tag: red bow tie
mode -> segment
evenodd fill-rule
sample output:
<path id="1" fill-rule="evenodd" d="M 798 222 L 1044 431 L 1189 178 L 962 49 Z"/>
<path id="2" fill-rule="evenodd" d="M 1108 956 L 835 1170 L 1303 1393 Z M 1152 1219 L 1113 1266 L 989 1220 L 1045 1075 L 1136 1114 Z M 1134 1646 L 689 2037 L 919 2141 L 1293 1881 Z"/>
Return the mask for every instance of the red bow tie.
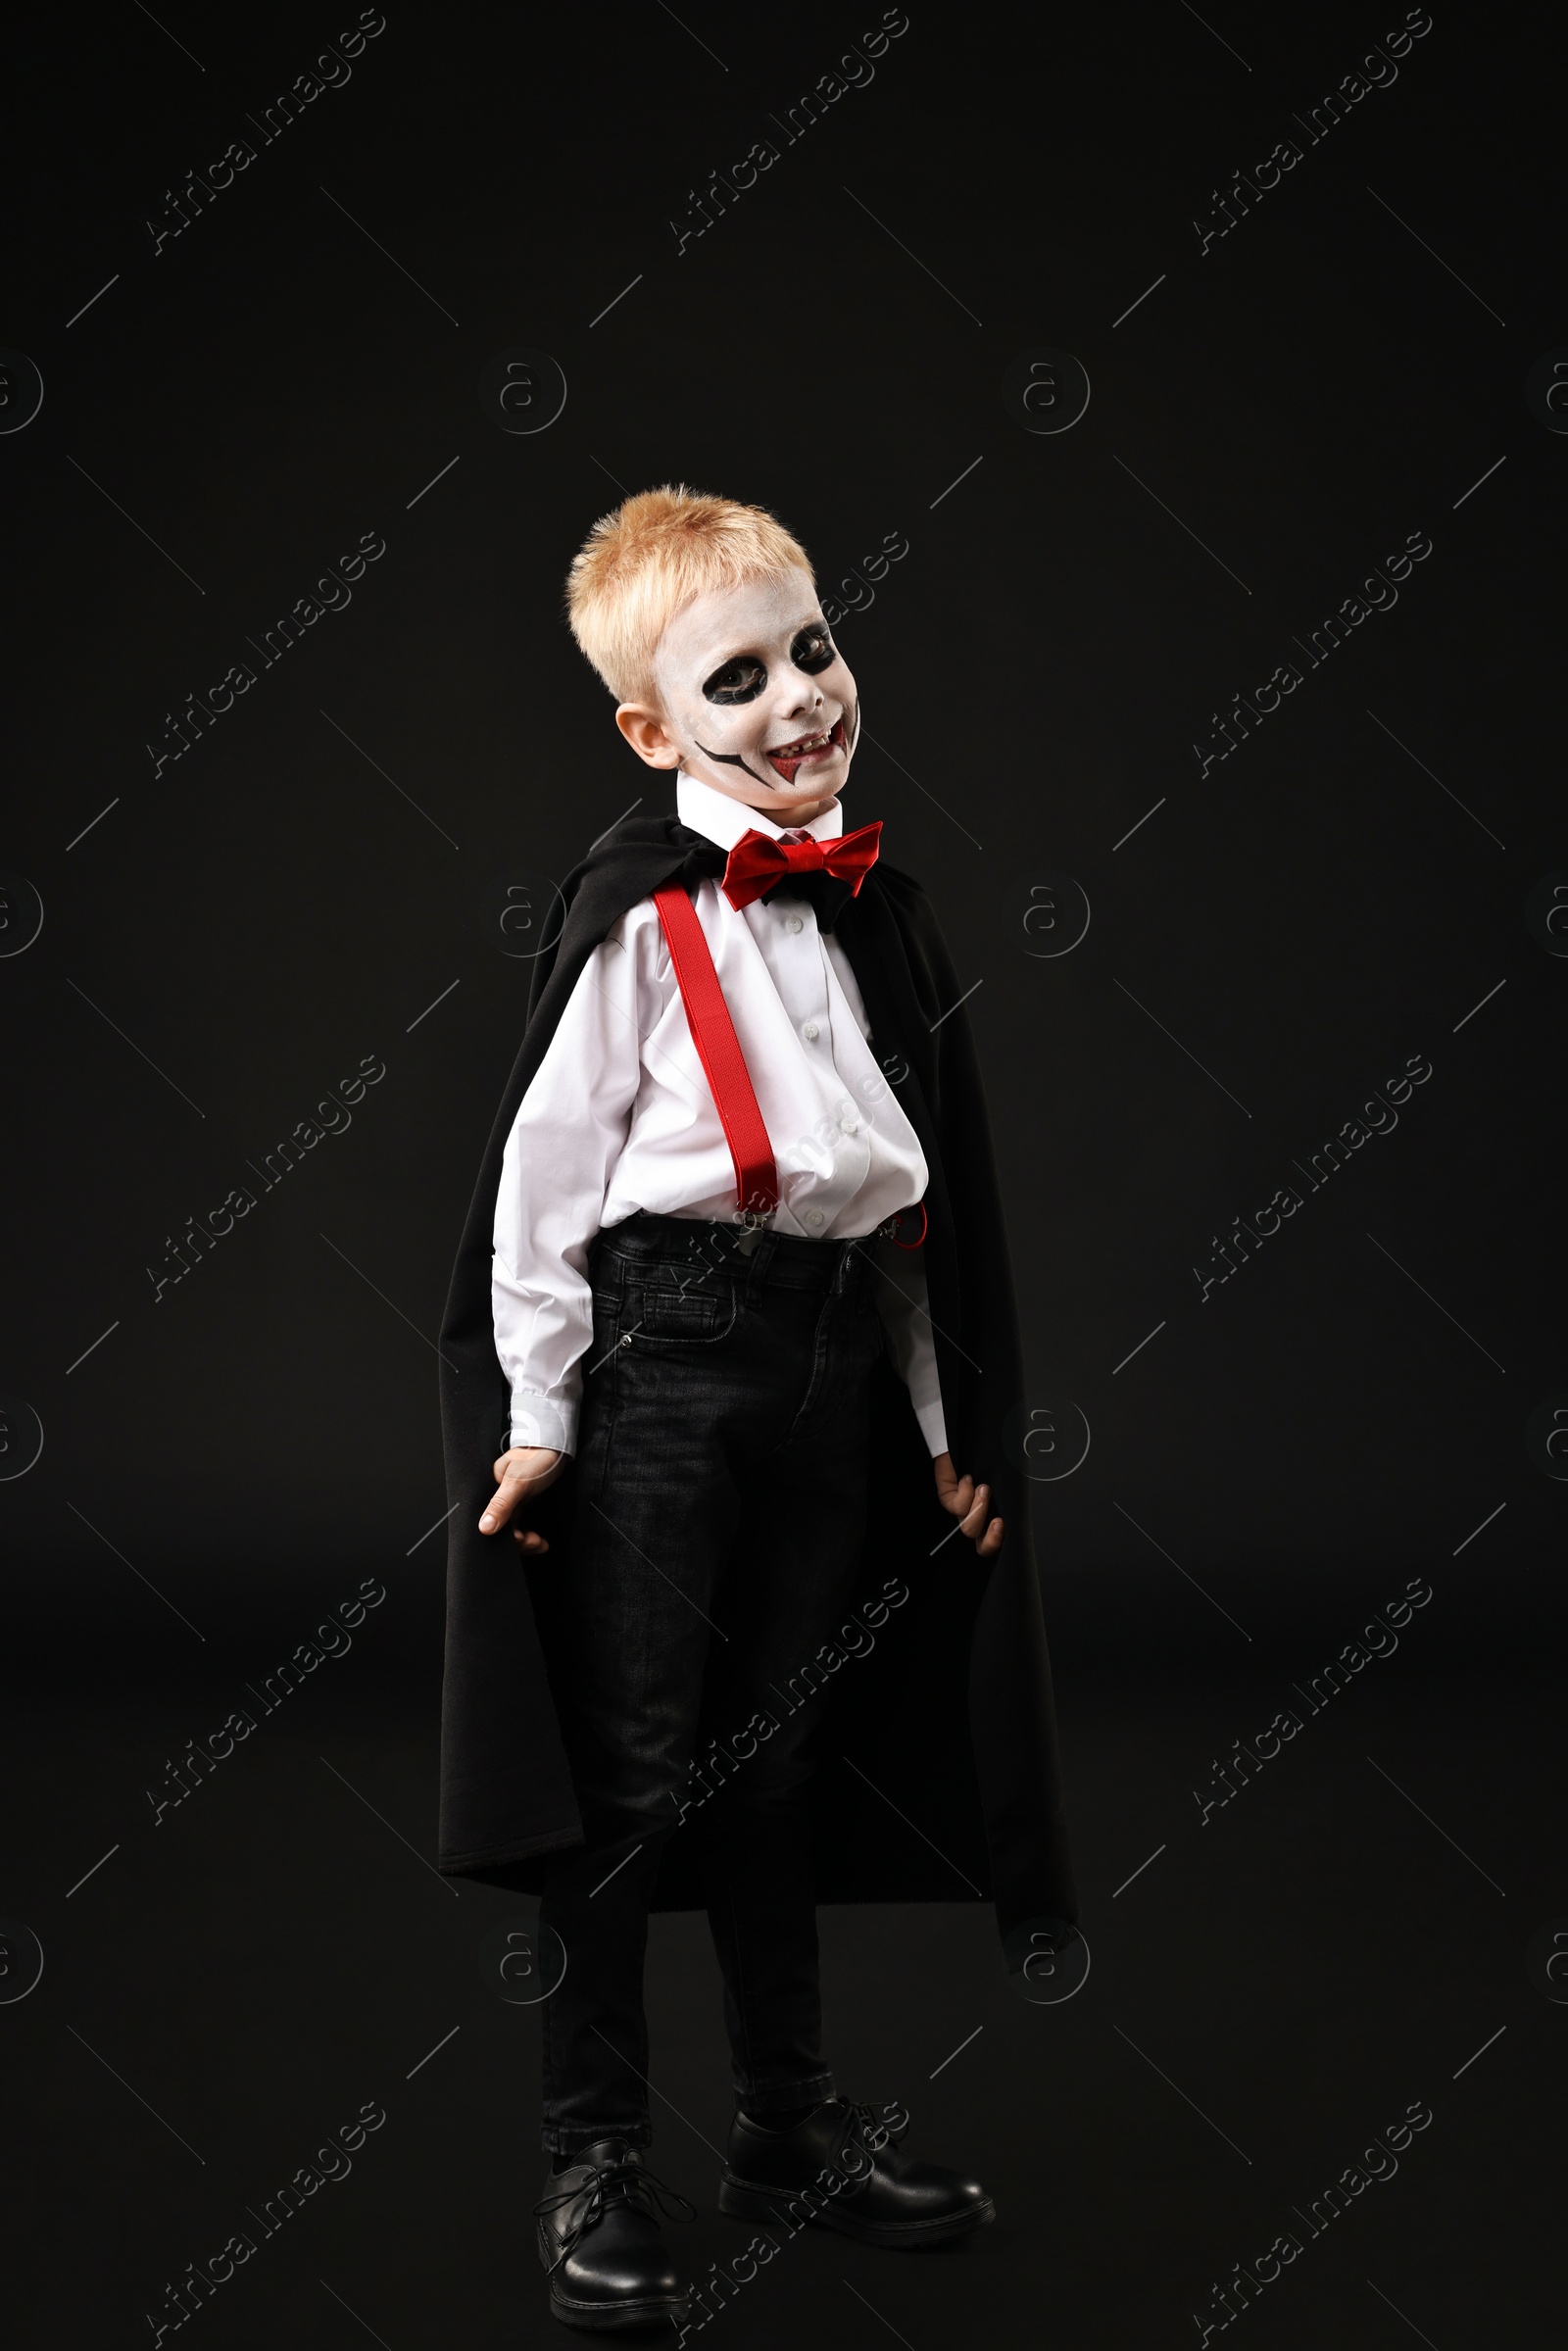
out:
<path id="1" fill-rule="evenodd" d="M 880 819 L 847 834 L 825 840 L 785 840 L 751 829 L 730 850 L 721 886 L 731 905 L 739 911 L 786 876 L 823 871 L 851 883 L 854 897 L 879 855 Z"/>

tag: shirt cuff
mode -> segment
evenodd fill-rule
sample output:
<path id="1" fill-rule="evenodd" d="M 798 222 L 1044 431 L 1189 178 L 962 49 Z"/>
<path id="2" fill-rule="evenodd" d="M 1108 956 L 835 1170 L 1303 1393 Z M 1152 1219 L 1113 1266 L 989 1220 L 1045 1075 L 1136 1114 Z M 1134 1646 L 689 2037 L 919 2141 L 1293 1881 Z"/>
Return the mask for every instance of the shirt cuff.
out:
<path id="1" fill-rule="evenodd" d="M 574 1454 L 576 1445 L 579 1405 L 575 1402 L 519 1391 L 513 1394 L 511 1416 L 511 1443 L 513 1446 L 550 1447 L 564 1454 Z"/>
<path id="2" fill-rule="evenodd" d="M 948 1450 L 943 1404 L 939 1399 L 915 1407 L 915 1417 L 933 1459 Z"/>

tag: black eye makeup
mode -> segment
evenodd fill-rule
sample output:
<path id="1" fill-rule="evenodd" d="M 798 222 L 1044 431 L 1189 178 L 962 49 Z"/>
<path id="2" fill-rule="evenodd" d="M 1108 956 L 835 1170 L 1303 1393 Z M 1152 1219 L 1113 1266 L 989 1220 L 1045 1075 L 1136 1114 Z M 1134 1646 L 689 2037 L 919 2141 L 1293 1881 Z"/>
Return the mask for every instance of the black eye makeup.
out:
<path id="1" fill-rule="evenodd" d="M 818 674 L 832 663 L 836 657 L 836 651 L 825 623 L 818 622 L 809 625 L 798 634 L 791 645 L 790 656 L 793 664 L 808 675 Z"/>
<path id="2" fill-rule="evenodd" d="M 702 689 L 705 697 L 710 703 L 719 706 L 743 705 L 757 698 L 767 684 L 767 674 L 765 664 L 754 656 L 742 656 L 726 661 L 706 680 Z"/>

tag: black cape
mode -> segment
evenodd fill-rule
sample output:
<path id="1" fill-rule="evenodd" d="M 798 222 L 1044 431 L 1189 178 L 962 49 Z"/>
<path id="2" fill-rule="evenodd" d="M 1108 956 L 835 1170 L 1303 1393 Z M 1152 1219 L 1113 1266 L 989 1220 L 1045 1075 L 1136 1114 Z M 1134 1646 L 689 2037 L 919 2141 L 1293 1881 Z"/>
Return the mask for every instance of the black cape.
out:
<path id="1" fill-rule="evenodd" d="M 857 1598 L 872 1602 L 893 1578 L 910 1596 L 885 1615 L 869 1651 L 861 1632 L 821 1659 L 830 1677 L 812 1803 L 819 1901 L 993 1900 L 1003 1937 L 1026 1921 L 1076 1918 L 1049 1664 L 1030 1528 L 1029 1485 L 1003 1439 L 1025 1395 L 1015 1302 L 983 1091 L 956 974 L 920 886 L 882 858 L 833 924 L 862 992 L 874 1051 L 919 1139 L 929 1169 L 924 1261 L 949 1446 L 956 1469 L 988 1483 L 1007 1529 L 999 1553 L 984 1562 L 936 1501 L 930 1460 L 906 1391 L 889 1366 L 878 1367 L 869 1531 Z M 554 1596 L 568 1576 L 576 1470 L 570 1465 L 530 1514 L 552 1548 L 525 1564 L 509 1536 L 481 1537 L 476 1522 L 495 1490 L 492 1462 L 509 1445 L 510 1393 L 495 1348 L 491 1296 L 493 1220 L 505 1146 L 526 1089 L 592 951 L 629 907 L 677 875 L 690 883 L 723 869 L 723 852 L 668 815 L 621 821 L 565 879 L 551 940 L 535 960 L 527 1027 L 490 1136 L 455 1267 L 441 1334 L 440 1397 L 450 1505 L 439 1849 L 441 1871 L 527 1892 L 541 1891 L 544 1857 L 583 1840 L 549 1674 Z M 684 1828 L 667 1844 L 653 1898 L 658 1910 L 702 1906 L 696 1840 Z"/>

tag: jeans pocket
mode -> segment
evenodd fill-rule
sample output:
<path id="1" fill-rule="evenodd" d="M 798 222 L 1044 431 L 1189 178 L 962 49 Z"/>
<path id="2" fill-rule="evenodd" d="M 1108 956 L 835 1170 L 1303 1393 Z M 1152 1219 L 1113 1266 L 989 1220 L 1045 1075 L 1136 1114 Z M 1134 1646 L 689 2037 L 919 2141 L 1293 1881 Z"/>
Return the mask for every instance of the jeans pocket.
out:
<path id="1" fill-rule="evenodd" d="M 741 1311 L 741 1293 L 734 1282 L 711 1272 L 696 1272 L 688 1265 L 657 1264 L 626 1268 L 622 1338 L 636 1347 L 714 1347 L 732 1332 Z"/>
<path id="2" fill-rule="evenodd" d="M 716 1286 L 710 1279 L 706 1287 L 684 1280 L 666 1282 L 650 1279 L 639 1285 L 635 1279 L 628 1285 L 623 1336 L 632 1347 L 708 1347 L 718 1345 L 734 1328 L 739 1312 L 739 1294 L 729 1285 Z"/>

